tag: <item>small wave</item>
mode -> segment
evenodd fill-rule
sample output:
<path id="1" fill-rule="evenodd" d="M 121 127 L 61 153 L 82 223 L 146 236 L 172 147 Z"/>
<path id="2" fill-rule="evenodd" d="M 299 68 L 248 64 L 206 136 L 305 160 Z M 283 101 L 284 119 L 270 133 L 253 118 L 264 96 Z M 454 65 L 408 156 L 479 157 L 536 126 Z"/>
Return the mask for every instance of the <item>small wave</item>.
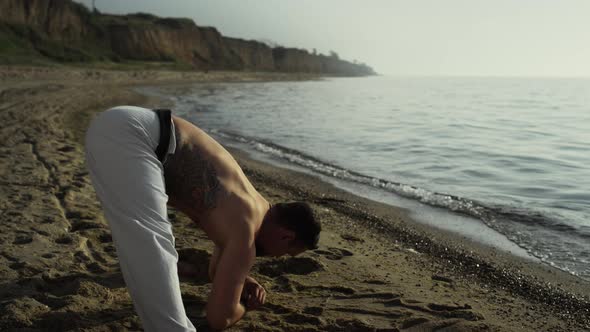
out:
<path id="1" fill-rule="evenodd" d="M 590 262 L 590 256 L 584 255 L 590 235 L 590 227 L 580 226 L 572 226 L 541 212 L 529 209 L 503 205 L 492 205 L 455 195 L 436 192 L 410 185 L 370 176 L 335 165 L 293 149 L 282 146 L 266 140 L 246 136 L 228 131 L 212 130 L 214 134 L 228 140 L 245 144 L 256 150 L 268 155 L 330 177 L 343 180 L 366 185 L 432 206 L 478 219 L 491 229 L 505 235 L 509 240 L 527 251 L 531 255 L 552 266 L 585 279 L 590 278 L 590 270 L 587 266 Z M 566 248 L 562 247 L 563 243 L 569 243 Z"/>
<path id="2" fill-rule="evenodd" d="M 285 147 L 272 142 L 222 130 L 211 130 L 216 134 L 225 138 L 247 144 L 259 151 L 328 176 L 367 185 L 387 191 L 409 199 L 417 200 L 425 204 L 469 216 L 481 220 L 488 226 L 504 234 L 505 230 L 497 226 L 497 222 L 506 220 L 528 226 L 540 226 L 556 232 L 567 233 L 567 236 L 577 236 L 584 239 L 590 239 L 590 230 L 586 230 L 572 226 L 533 210 L 506 206 L 493 206 L 474 200 L 454 195 L 430 191 L 426 189 L 407 184 L 400 183 L 369 176 L 331 164 L 296 150 Z"/>

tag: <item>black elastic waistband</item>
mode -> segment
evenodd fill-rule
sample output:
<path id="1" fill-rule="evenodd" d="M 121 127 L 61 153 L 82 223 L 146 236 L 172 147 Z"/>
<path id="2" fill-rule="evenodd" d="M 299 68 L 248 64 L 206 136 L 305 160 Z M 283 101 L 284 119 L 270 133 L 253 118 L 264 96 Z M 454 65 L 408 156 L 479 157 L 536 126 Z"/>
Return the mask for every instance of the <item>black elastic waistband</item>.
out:
<path id="1" fill-rule="evenodd" d="M 156 109 L 154 110 L 157 114 L 159 119 L 160 127 L 160 136 L 159 143 L 155 151 L 157 158 L 163 163 L 167 154 L 171 136 L 171 111 L 168 109 Z"/>

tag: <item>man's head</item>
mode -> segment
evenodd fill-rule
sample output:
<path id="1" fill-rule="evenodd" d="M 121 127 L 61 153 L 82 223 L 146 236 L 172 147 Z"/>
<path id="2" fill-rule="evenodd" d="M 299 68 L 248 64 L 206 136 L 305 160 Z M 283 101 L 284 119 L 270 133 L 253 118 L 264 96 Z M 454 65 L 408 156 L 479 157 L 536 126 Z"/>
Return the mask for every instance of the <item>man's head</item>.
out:
<path id="1" fill-rule="evenodd" d="M 294 256 L 308 249 L 316 249 L 318 244 L 321 227 L 320 221 L 316 219 L 312 210 L 308 204 L 304 202 L 292 202 L 288 203 L 279 203 L 272 206 L 267 213 L 257 237 L 256 242 L 256 246 L 257 256 L 281 256 L 287 254 Z"/>

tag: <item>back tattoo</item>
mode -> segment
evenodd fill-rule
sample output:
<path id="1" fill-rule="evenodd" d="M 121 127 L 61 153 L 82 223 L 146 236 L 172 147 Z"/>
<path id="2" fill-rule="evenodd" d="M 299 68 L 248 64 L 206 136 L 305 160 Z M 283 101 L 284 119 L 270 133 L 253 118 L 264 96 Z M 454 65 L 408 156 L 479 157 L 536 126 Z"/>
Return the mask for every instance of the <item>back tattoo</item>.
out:
<path id="1" fill-rule="evenodd" d="M 188 144 L 180 144 L 180 133 L 175 126 L 175 131 L 177 147 L 174 155 L 169 155 L 164 166 L 165 187 L 168 195 L 180 205 L 199 213 L 203 213 L 216 207 L 217 196 L 223 189 L 217 177 L 217 174 L 211 162 L 204 158 L 202 153 L 196 146 Z"/>

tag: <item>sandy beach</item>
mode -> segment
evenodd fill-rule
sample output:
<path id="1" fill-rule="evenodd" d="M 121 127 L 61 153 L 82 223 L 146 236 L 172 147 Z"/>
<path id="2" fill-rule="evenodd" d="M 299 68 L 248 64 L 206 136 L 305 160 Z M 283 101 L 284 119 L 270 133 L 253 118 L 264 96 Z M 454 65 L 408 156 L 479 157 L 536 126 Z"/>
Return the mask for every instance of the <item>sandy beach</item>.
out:
<path id="1" fill-rule="evenodd" d="M 320 248 L 297 257 L 258 260 L 252 274 L 268 291 L 267 304 L 260 310 L 250 312 L 230 331 L 590 331 L 590 283 L 555 269 L 495 251 L 457 236 L 421 225 L 413 221 L 400 209 L 357 197 L 310 176 L 255 161 L 241 151 L 231 150 L 258 190 L 271 202 L 302 200 L 309 201 L 323 223 Z M 141 85 L 180 85 L 193 82 L 220 81 L 269 81 L 315 79 L 314 75 L 244 72 L 109 71 L 105 70 L 55 67 L 0 67 L 0 184 L 0 331 L 117 331 L 142 330 L 122 278 L 109 230 L 85 168 L 82 140 L 87 125 L 96 113 L 116 105 L 135 105 L 153 108 L 173 105 L 168 101 L 138 94 L 131 88 Z M 193 278 L 181 278 L 183 298 L 189 316 L 199 331 L 208 331 L 203 312 L 210 286 L 206 270 L 213 243 L 185 216 L 169 208 L 181 260 L 202 268 Z"/>

